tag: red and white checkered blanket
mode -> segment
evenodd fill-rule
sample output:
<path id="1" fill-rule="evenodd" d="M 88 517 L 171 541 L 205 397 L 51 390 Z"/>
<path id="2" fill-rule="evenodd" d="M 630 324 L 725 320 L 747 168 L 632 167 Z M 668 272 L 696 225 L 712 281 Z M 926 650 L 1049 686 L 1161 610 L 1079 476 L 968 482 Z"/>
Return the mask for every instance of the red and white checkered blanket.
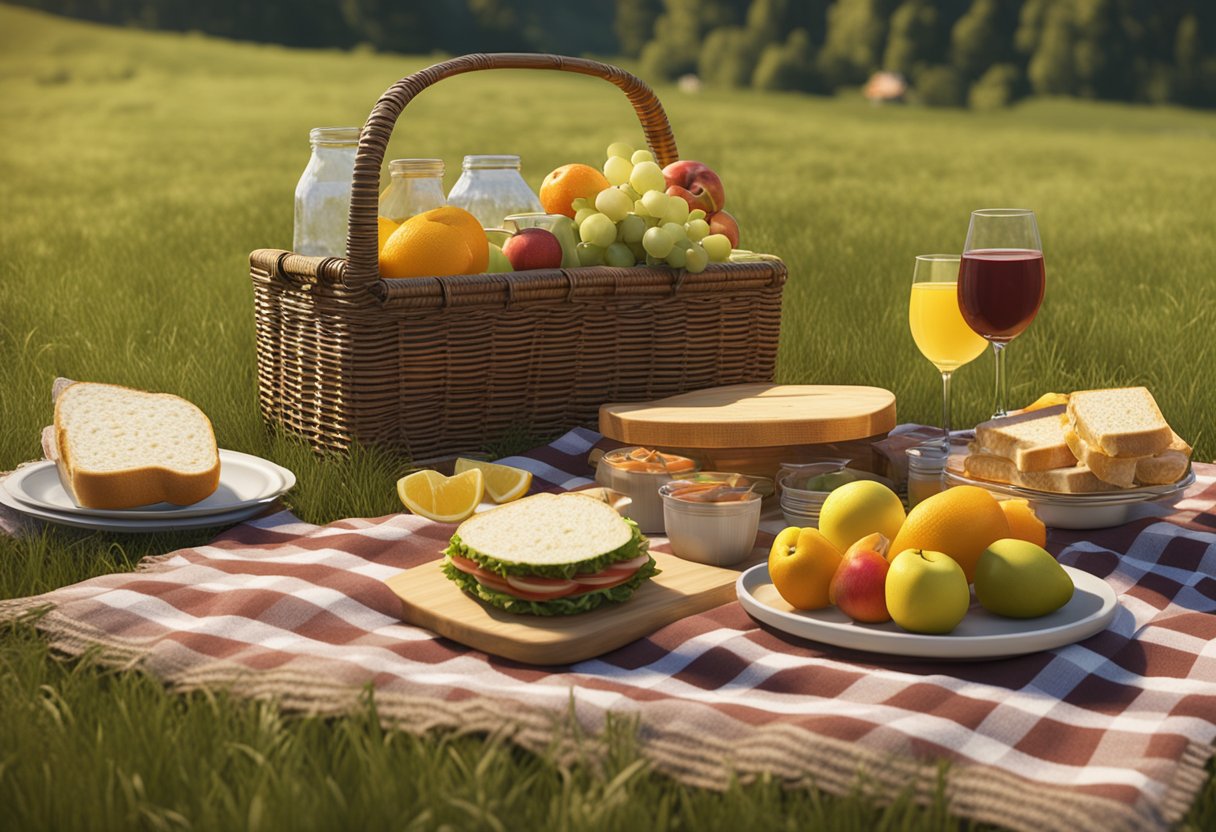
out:
<path id="1" fill-rule="evenodd" d="M 551 749 L 555 730 L 572 713 L 583 733 L 600 732 L 611 714 L 637 718 L 641 746 L 659 770 L 697 786 L 719 786 L 734 772 L 745 777 L 761 772 L 843 793 L 863 782 L 879 793 L 936 789 L 938 760 L 951 762 L 947 791 L 953 810 L 963 816 L 1021 829 L 1133 829 L 1162 827 L 1180 818 L 1204 783 L 1216 727 L 1216 465 L 1196 465 L 1197 482 L 1176 505 L 1118 528 L 1089 533 L 1052 532 L 1050 546 L 1062 561 L 1100 576 L 1114 587 L 1122 606 L 1109 629 L 1077 645 L 1017 658 L 983 662 L 900 660 L 815 645 L 760 626 L 735 603 L 680 621 L 613 653 L 568 667 L 539 669 L 488 656 L 399 621 L 400 602 L 382 582 L 399 571 L 437 558 L 453 528 L 406 514 L 312 526 L 285 512 L 236 526 L 207 545 L 149 560 L 136 573 L 107 575 L 34 598 L 0 603 L 0 619 L 50 605 L 37 624 L 65 652 L 99 649 L 107 660 L 141 666 L 175 687 L 226 686 L 243 695 L 276 697 L 287 707 L 335 713 L 354 702 L 362 686 L 373 685 L 382 717 L 411 731 L 447 727 L 510 731 L 526 747 Z M 537 488 L 571 489 L 591 482 L 586 459 L 599 434 L 577 429 L 545 448 L 504 461 L 534 471 Z M 758 542 L 766 548 L 779 519 Z"/>

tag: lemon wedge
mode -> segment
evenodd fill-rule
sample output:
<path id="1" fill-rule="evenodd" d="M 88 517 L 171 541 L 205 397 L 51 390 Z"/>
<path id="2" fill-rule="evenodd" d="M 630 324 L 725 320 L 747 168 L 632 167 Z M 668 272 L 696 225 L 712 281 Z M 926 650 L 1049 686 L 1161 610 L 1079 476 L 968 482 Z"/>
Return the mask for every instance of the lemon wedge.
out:
<path id="1" fill-rule="evenodd" d="M 505 465 L 463 458 L 458 458 L 455 463 L 455 470 L 457 474 L 475 470 L 481 471 L 485 485 L 485 491 L 495 503 L 501 504 L 515 500 L 527 494 L 532 482 L 532 474 L 528 471 Z"/>
<path id="2" fill-rule="evenodd" d="M 397 493 L 403 504 L 413 513 L 441 523 L 458 523 L 472 515 L 481 501 L 485 490 L 484 480 L 481 470 L 473 469 L 448 477 L 429 469 L 414 472 L 397 481 Z"/>

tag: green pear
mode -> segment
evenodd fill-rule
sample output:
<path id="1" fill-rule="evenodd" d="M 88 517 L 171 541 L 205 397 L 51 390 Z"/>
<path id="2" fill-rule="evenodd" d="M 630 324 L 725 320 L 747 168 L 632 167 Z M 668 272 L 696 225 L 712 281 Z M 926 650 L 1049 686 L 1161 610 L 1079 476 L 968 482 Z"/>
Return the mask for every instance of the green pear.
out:
<path id="1" fill-rule="evenodd" d="M 1046 615 L 1064 606 L 1073 597 L 1074 585 L 1070 576 L 1048 551 L 1032 543 L 1012 538 L 996 540 L 983 552 L 978 560 L 974 581 L 975 593 L 978 601 L 986 610 L 999 615 L 1014 618 L 1032 618 Z"/>
<path id="2" fill-rule="evenodd" d="M 489 253 L 487 273 L 499 273 L 514 272 L 513 267 L 501 248 L 493 242 L 488 243 Z"/>

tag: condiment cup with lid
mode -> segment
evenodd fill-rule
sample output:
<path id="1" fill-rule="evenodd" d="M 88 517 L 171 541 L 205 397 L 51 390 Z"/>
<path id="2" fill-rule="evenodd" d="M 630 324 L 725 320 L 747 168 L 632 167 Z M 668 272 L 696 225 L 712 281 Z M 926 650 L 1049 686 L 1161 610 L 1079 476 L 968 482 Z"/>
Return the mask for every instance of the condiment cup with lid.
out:
<path id="1" fill-rule="evenodd" d="M 595 478 L 598 484 L 622 493 L 631 499 L 631 504 L 621 509 L 622 515 L 633 519 L 643 534 L 662 534 L 664 530 L 664 514 L 663 503 L 658 493 L 660 486 L 671 481 L 678 475 L 696 472 L 700 467 L 693 459 L 640 447 L 628 447 L 607 452 L 599 459 Z"/>
<path id="2" fill-rule="evenodd" d="M 674 480 L 659 488 L 667 536 L 671 542 L 673 553 L 682 558 L 714 566 L 732 566 L 745 560 L 753 549 L 759 525 L 762 497 L 754 489 L 752 478 L 743 475 L 702 472 L 693 479 Z"/>

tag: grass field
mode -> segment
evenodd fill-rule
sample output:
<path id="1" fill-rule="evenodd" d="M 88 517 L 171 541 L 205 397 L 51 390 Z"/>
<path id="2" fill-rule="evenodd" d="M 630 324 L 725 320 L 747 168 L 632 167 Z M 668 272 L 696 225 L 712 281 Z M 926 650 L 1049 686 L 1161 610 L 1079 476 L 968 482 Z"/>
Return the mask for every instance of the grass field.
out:
<path id="1" fill-rule="evenodd" d="M 37 434 L 49 418 L 49 384 L 58 375 L 178 392 L 210 413 L 221 445 L 274 458 L 300 474 L 291 505 L 307 521 L 387 514 L 399 508 L 392 487 L 406 461 L 371 451 L 324 465 L 297 444 L 267 435 L 256 412 L 249 250 L 290 246 L 293 186 L 308 157 L 307 130 L 314 125 L 359 123 L 388 83 L 428 62 L 418 58 L 291 50 L 94 27 L 0 7 L 0 379 L 0 471 L 40 455 Z M 939 389 L 935 370 L 917 352 L 907 331 L 906 304 L 914 254 L 960 249 L 972 207 L 1025 204 L 1038 210 L 1047 261 L 1048 295 L 1037 321 L 1009 350 L 1011 400 L 1024 403 L 1049 390 L 1144 383 L 1153 390 L 1173 426 L 1205 461 L 1216 455 L 1216 369 L 1212 193 L 1216 191 L 1216 114 L 1046 100 L 991 114 L 869 107 L 857 101 L 718 92 L 688 97 L 660 88 L 684 158 L 704 159 L 722 174 L 747 247 L 779 253 L 790 265 L 778 376 L 786 382 L 874 383 L 898 394 L 900 421 L 936 421 Z M 377 728 L 373 706 L 337 723 L 288 717 L 265 705 L 202 696 L 174 697 L 143 677 L 54 661 L 27 626 L 0 634 L 0 800 L 26 828 L 326 828 L 330 826 L 612 828 L 757 828 L 932 829 L 956 827 L 944 803 L 922 809 L 899 800 L 885 809 L 865 794 L 840 798 L 758 782 L 718 796 L 651 778 L 624 733 L 607 771 L 565 770 L 497 742 L 468 737 L 417 739 Z M 641 141 L 626 100 L 606 83 L 548 73 L 494 73 L 451 79 L 412 103 L 397 128 L 389 156 L 443 156 L 451 185 L 464 153 L 524 151 L 525 175 L 534 186 L 558 163 L 599 160 L 611 140 Z M 0 597 L 26 596 L 134 564 L 143 556 L 206 540 L 206 533 L 131 538 L 51 530 L 23 540 L 0 539 Z M 955 424 L 973 423 L 991 411 L 991 361 L 986 357 L 956 374 Z M 1216 788 L 1211 781 L 1186 823 L 1195 829 L 1216 827 Z"/>

